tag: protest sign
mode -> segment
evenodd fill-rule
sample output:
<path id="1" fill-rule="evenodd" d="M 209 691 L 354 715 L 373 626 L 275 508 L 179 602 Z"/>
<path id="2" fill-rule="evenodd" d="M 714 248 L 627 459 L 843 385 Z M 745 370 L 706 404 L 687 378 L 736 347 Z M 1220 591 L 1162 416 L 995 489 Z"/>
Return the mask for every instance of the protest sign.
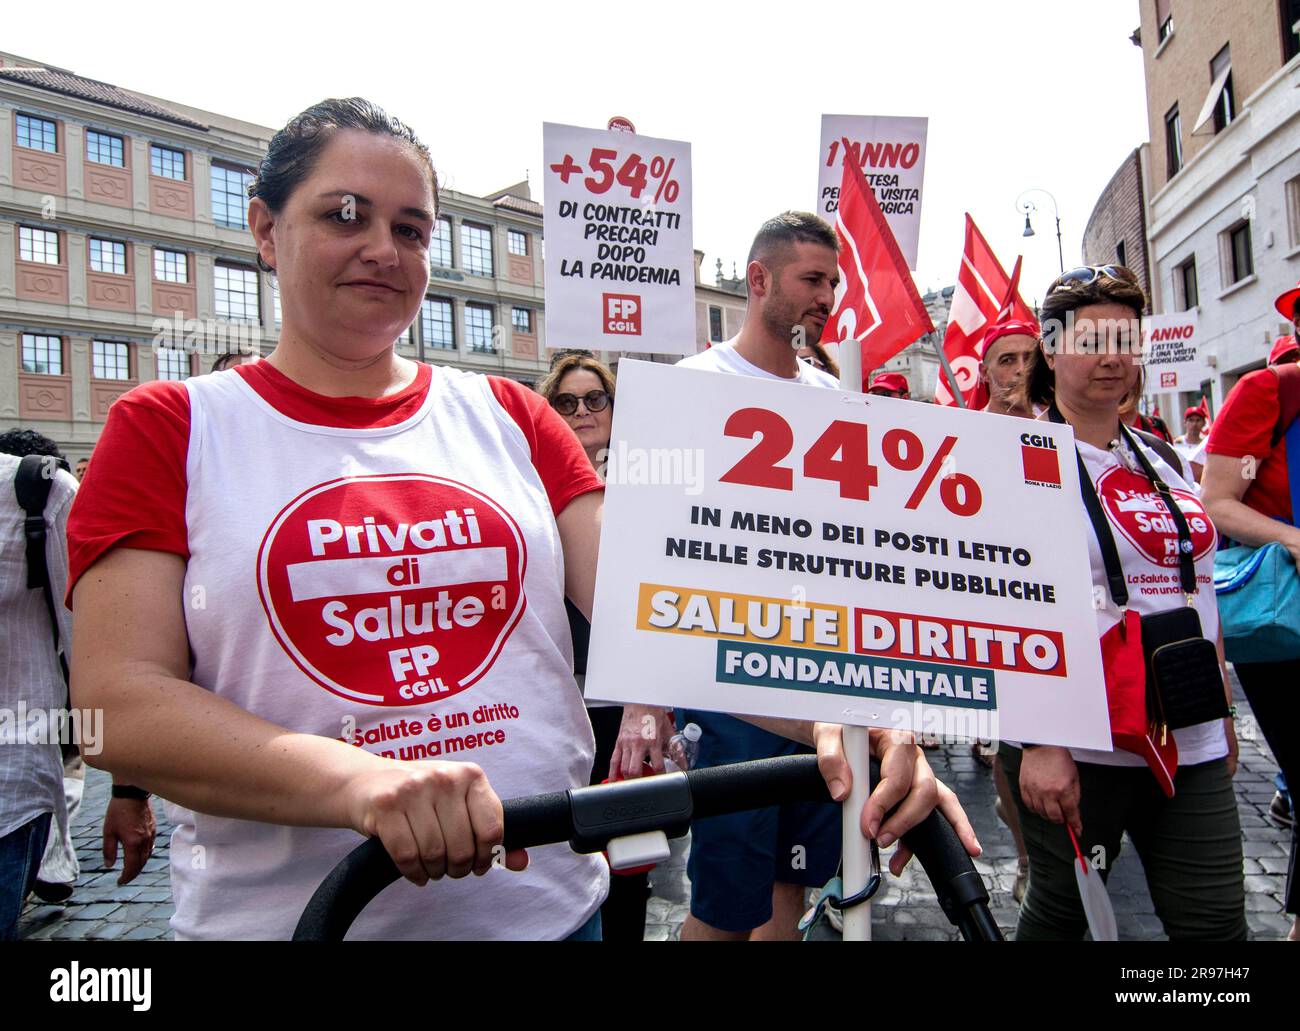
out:
<path id="1" fill-rule="evenodd" d="M 1197 345 L 1198 314 L 1190 310 L 1173 314 L 1145 316 L 1142 321 L 1143 359 L 1147 374 L 1146 391 L 1150 393 L 1199 390 L 1209 373 Z"/>
<path id="2" fill-rule="evenodd" d="M 617 130 L 596 130 L 547 123 L 543 126 L 545 174 L 544 218 L 547 346 L 692 355 L 697 350 L 694 295 L 694 262 L 691 210 L 691 144 L 651 138 Z"/>
<path id="3" fill-rule="evenodd" d="M 1110 732 L 1073 440 L 1070 427 L 627 360 L 620 367 L 587 678 L 587 698 L 1110 749 Z"/>
<path id="4" fill-rule="evenodd" d="M 910 269 L 916 270 L 928 122 L 928 118 L 914 117 L 822 115 L 817 213 L 833 225 L 836 219 L 843 164 L 846 155 L 858 164 L 871 187 Z"/>

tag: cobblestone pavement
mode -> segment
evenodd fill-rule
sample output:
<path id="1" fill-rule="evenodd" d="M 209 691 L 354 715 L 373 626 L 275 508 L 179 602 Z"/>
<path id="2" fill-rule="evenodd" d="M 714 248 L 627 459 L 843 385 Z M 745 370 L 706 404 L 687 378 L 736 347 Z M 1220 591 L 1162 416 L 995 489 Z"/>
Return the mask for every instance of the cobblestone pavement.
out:
<path id="1" fill-rule="evenodd" d="M 1261 735 L 1256 735 L 1248 703 L 1237 687 L 1240 766 L 1234 782 L 1242 825 L 1247 917 L 1252 939 L 1278 940 L 1286 937 L 1291 921 L 1281 910 L 1291 834 L 1267 816 L 1277 766 Z M 1017 867 L 1015 848 L 1010 834 L 994 813 L 996 794 L 991 774 L 972 757 L 969 744 L 954 744 L 926 751 L 936 775 L 958 794 L 985 851 L 974 863 L 990 889 L 992 914 L 1008 938 L 1013 936 L 1019 908 L 1011 894 Z M 925 875 L 914 861 L 898 880 L 886 875 L 884 888 L 872 903 L 873 940 L 956 940 L 960 937 L 939 908 Z M 1165 940 L 1143 877 L 1142 865 L 1127 837 L 1108 883 L 1121 940 Z M 676 940 L 689 909 L 689 884 L 685 872 L 687 845 L 675 842 L 673 859 L 650 874 L 653 892 L 647 915 L 646 940 Z"/>
<path id="2" fill-rule="evenodd" d="M 161 805 L 155 804 L 160 829 L 154 855 L 134 882 L 117 886 L 118 871 L 103 871 L 100 830 L 109 792 L 108 776 L 88 768 L 84 800 L 73 830 L 83 873 L 67 906 L 29 904 L 20 923 L 20 935 L 34 939 L 152 940 L 170 937 L 171 896 L 167 869 L 170 830 Z M 1284 939 L 1291 922 L 1281 911 L 1290 834 L 1267 816 L 1276 765 L 1261 736 L 1254 735 L 1249 707 L 1239 692 L 1241 764 L 1235 783 L 1243 832 L 1247 916 L 1253 939 Z M 996 797 L 991 774 L 973 759 L 968 745 L 951 744 L 926 753 L 938 776 L 958 793 L 985 850 L 975 865 L 990 887 L 992 913 L 1008 937 L 1013 933 L 1018 910 L 1011 893 L 1017 867 L 1013 841 L 992 810 Z M 880 940 L 955 940 L 958 936 L 938 907 L 923 873 L 913 864 L 899 880 L 886 876 L 886 886 L 873 904 L 873 937 Z M 1108 883 L 1121 939 L 1163 939 L 1146 886 L 1140 862 L 1128 841 Z M 650 875 L 654 893 L 647 912 L 646 940 L 676 940 L 688 911 L 689 887 L 685 872 L 688 841 L 675 841 L 673 858 Z"/>

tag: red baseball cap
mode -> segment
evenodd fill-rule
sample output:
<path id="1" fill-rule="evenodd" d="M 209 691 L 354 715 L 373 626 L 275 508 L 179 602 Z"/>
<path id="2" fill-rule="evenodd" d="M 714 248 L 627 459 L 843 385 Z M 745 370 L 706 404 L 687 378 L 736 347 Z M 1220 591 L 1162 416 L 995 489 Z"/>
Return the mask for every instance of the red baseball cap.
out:
<path id="1" fill-rule="evenodd" d="M 1275 309 L 1288 321 L 1294 321 L 1296 303 L 1300 300 L 1300 281 L 1296 286 L 1278 296 L 1275 302 Z"/>
<path id="2" fill-rule="evenodd" d="M 910 398 L 910 389 L 906 377 L 898 373 L 884 373 L 876 376 L 872 381 L 868 393 L 874 394 L 880 391 L 886 391 L 900 395 L 906 398 Z"/>
<path id="3" fill-rule="evenodd" d="M 1199 406 L 1188 407 L 1183 415 L 1184 421 L 1189 417 L 1196 416 L 1207 420 L 1207 415 L 1205 411 Z"/>
<path id="4" fill-rule="evenodd" d="M 1039 339 L 1039 332 L 1037 327 L 1030 323 L 1019 320 L 1008 320 L 991 325 L 980 342 L 976 346 L 977 355 L 982 362 L 989 347 L 999 339 L 1007 336 L 1016 335 L 1028 336 L 1036 340 Z"/>
<path id="5" fill-rule="evenodd" d="M 1283 361 L 1292 352 L 1300 351 L 1300 346 L 1294 336 L 1287 335 L 1276 338 L 1269 355 L 1267 364 L 1271 366 Z"/>

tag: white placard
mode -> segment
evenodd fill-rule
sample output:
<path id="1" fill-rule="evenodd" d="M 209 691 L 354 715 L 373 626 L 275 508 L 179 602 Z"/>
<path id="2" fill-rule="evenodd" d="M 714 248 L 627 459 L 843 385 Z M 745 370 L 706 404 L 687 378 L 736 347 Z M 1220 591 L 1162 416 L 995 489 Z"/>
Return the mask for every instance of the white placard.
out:
<path id="1" fill-rule="evenodd" d="M 626 360 L 620 370 L 586 686 L 587 698 L 1110 749 L 1110 732 L 1072 431 L 1066 426 Z"/>
<path id="2" fill-rule="evenodd" d="M 1142 319 L 1143 361 L 1146 367 L 1146 393 L 1194 391 L 1200 390 L 1209 373 L 1198 347 L 1198 314 L 1194 310 L 1179 313 L 1147 316 Z"/>
<path id="3" fill-rule="evenodd" d="M 548 347 L 693 355 L 698 349 L 695 319 L 690 143 L 652 138 L 621 131 L 597 130 L 547 123 L 543 125 L 545 174 L 544 201 L 546 333 Z"/>
<path id="4" fill-rule="evenodd" d="M 835 225 L 845 152 L 855 156 L 870 184 L 910 269 L 916 270 L 917 262 L 928 122 L 925 117 L 822 115 L 817 212 L 831 224 Z"/>

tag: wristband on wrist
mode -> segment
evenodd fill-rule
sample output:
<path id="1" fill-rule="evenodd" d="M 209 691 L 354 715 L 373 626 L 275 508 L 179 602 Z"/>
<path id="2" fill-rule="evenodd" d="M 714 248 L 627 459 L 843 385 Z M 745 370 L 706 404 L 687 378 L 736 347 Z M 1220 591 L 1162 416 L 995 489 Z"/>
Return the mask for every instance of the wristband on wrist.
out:
<path id="1" fill-rule="evenodd" d="M 134 786 L 114 783 L 111 788 L 111 796 L 114 798 L 124 798 L 144 801 L 150 799 L 150 793 L 144 789 Z"/>

